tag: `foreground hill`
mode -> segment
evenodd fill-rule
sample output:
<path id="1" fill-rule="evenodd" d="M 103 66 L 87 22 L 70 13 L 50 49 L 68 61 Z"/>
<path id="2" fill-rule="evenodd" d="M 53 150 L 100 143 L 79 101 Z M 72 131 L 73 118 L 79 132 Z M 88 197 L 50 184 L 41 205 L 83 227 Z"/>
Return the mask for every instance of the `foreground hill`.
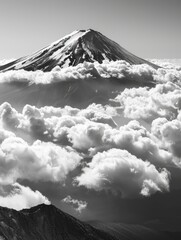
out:
<path id="1" fill-rule="evenodd" d="M 89 224 L 83 222 L 78 220 L 71 216 L 63 212 L 52 205 L 46 205 L 42 204 L 37 206 L 30 209 L 26 209 L 21 211 L 16 211 L 11 209 L 0 207 L 0 239 L 3 240 L 63 240 L 126 240 L 130 239 L 131 240 L 147 239 L 158 240 L 162 239 L 167 240 L 166 235 L 147 228 L 135 225 L 135 226 L 128 225 L 122 224 L 98 224 L 92 223 L 94 227 Z"/>
<path id="2" fill-rule="evenodd" d="M 55 207 L 51 205 L 46 205 L 42 204 L 42 205 L 37 206 L 30 209 L 19 211 L 20 212 L 10 209 L 4 208 L 0 208 L 0 239 L 9 240 L 15 239 L 20 240 L 58 240 L 62 239 L 71 240 L 80 240 L 89 239 L 98 240 L 96 239 L 105 240 L 112 240 L 116 239 L 110 235 L 94 228 L 93 227 L 78 220 L 63 212 Z"/>

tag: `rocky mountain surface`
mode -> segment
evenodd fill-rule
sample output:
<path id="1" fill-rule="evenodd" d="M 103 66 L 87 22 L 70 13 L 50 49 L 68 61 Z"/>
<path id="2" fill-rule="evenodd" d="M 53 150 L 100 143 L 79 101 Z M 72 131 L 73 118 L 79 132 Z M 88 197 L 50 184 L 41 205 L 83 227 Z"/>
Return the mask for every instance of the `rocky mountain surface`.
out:
<path id="1" fill-rule="evenodd" d="M 97 62 L 101 63 L 105 60 L 112 61 L 120 60 L 124 60 L 131 64 L 143 64 L 145 63 L 155 68 L 159 68 L 156 65 L 134 55 L 123 48 L 118 44 L 100 33 L 91 29 L 86 30 L 81 30 L 75 31 L 68 35 L 53 43 L 39 51 L 29 56 L 23 57 L 19 59 L 15 60 L 0 67 L 0 71 L 15 70 L 23 69 L 30 71 L 40 70 L 47 71 L 51 71 L 54 67 L 59 66 L 60 68 L 64 68 L 70 66 L 75 66 L 80 63 L 87 62 Z"/>
<path id="2" fill-rule="evenodd" d="M 52 205 L 42 204 L 31 208 L 19 211 L 2 207 L 0 207 L 0 240 L 130 240 L 150 240 L 158 240 L 162 239 L 166 240 L 170 239 L 175 239 L 172 233 L 171 238 L 167 238 L 168 232 L 166 235 L 163 233 L 142 226 L 116 223 L 103 223 L 105 224 L 93 222 L 90 224 L 81 221 L 63 212 L 59 209 Z"/>

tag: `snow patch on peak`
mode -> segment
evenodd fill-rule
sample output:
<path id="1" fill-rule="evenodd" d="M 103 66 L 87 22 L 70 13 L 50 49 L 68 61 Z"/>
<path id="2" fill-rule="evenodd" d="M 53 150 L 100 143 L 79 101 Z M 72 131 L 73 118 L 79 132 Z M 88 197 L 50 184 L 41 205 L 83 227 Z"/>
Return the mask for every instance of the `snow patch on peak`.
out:
<path id="1" fill-rule="evenodd" d="M 61 38 L 55 41 L 49 45 L 49 48 L 53 47 L 59 43 L 61 41 L 66 40 L 66 39 L 71 37 L 79 32 L 80 31 L 76 30 L 72 32 L 73 33 L 68 34 Z"/>

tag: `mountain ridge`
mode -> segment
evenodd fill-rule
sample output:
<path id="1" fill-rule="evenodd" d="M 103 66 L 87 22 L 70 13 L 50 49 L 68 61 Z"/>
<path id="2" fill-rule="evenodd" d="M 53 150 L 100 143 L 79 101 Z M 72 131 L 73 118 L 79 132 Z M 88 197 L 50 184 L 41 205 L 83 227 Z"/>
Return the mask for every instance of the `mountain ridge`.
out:
<path id="1" fill-rule="evenodd" d="M 81 240 L 79 239 L 86 240 L 118 240 L 107 233 L 106 233 L 78 220 L 75 218 L 63 212 L 52 205 L 41 204 L 30 209 L 25 209 L 18 211 L 11 209 L 5 208 L 0 207 L 0 239 L 6 240 L 10 240 L 14 239 L 19 240 Z"/>
<path id="2" fill-rule="evenodd" d="M 29 209 L 25 209 L 18 211 L 4 207 L 0 207 L 0 239 L 3 240 L 71 240 L 141 240 L 145 239 L 150 240 L 160 240 L 162 239 L 167 240 L 174 239 L 173 236 L 175 235 L 171 235 L 172 238 L 168 238 L 164 233 L 160 232 L 147 228 L 143 226 L 135 225 L 113 223 L 107 224 L 102 224 L 94 222 L 94 224 L 83 222 L 57 208 L 53 205 L 40 204 L 36 206 Z"/>

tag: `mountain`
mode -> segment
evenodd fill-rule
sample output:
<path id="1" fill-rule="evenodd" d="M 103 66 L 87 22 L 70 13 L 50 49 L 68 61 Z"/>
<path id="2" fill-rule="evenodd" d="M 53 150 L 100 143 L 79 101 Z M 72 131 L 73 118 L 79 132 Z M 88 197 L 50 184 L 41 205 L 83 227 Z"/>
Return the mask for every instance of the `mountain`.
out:
<path id="1" fill-rule="evenodd" d="M 115 240 L 117 239 L 108 234 L 76 219 L 69 215 L 63 212 L 52 205 L 46 205 L 42 204 L 37 206 L 30 209 L 26 209 L 19 212 L 11 209 L 5 208 L 0 207 L 0 239 L 3 240 L 66 240 Z"/>
<path id="2" fill-rule="evenodd" d="M 95 226 L 94 227 L 87 223 L 82 222 L 71 216 L 63 212 L 59 209 L 52 205 L 41 204 L 32 208 L 19 211 L 2 207 L 0 207 L 0 240 L 141 240 L 145 239 L 156 240 L 162 240 L 160 239 L 168 240 L 167 236 L 163 233 L 157 232 L 148 228 L 135 225 L 136 226 L 131 226 L 124 224 L 91 224 Z M 172 239 L 174 239 L 172 234 Z"/>
<path id="3" fill-rule="evenodd" d="M 64 68 L 68 66 L 74 66 L 85 61 L 92 62 L 98 61 L 100 63 L 104 60 L 124 60 L 132 64 L 137 64 L 146 63 L 156 68 L 159 67 L 133 55 L 113 41 L 104 36 L 100 33 L 90 29 L 88 30 L 84 30 L 76 31 L 53 43 L 47 47 L 33 54 L 33 55 L 21 58 L 8 63 L 0 67 L 0 72 L 6 72 L 0 76 L 6 80 L 1 82 L 0 95 L 0 104 L 6 101 L 13 105 L 18 110 L 22 110 L 25 104 L 34 105 L 38 107 L 48 106 L 63 107 L 68 104 L 73 107 L 84 108 L 93 103 L 108 104 L 110 99 L 114 99 L 118 93 L 129 87 L 150 86 L 155 84 L 152 74 L 148 75 L 132 74 L 127 71 L 120 73 L 121 78 L 117 78 L 114 73 L 108 77 L 101 76 L 95 68 L 87 68 L 83 66 L 67 70 L 66 76 L 68 76 L 68 80 L 64 81 L 59 77 L 60 71 L 50 72 L 57 64 L 60 68 Z M 31 70 L 42 70 L 46 73 L 36 72 L 7 72 L 12 69 L 16 70 L 20 69 Z M 46 84 L 46 77 L 47 75 L 52 78 L 50 84 Z M 35 78 L 43 80 L 40 85 L 34 82 Z M 79 77 L 79 70 L 82 75 L 86 74 L 86 79 Z M 74 75 L 71 73 L 75 71 Z M 80 69 L 86 69 L 84 71 Z"/>
<path id="4" fill-rule="evenodd" d="M 97 62 L 101 63 L 105 60 L 113 61 L 120 60 L 124 60 L 131 64 L 143 64 L 145 63 L 155 68 L 159 67 L 151 63 L 132 54 L 115 42 L 98 32 L 91 29 L 83 30 L 75 31 L 68 35 L 53 43 L 39 51 L 29 56 L 23 57 L 19 59 L 15 60 L 0 67 L 0 71 L 15 70 L 23 69 L 25 70 L 32 71 L 36 70 L 51 71 L 55 66 L 59 66 L 62 68 L 70 66 L 75 66 L 86 61 L 87 62 Z"/>

